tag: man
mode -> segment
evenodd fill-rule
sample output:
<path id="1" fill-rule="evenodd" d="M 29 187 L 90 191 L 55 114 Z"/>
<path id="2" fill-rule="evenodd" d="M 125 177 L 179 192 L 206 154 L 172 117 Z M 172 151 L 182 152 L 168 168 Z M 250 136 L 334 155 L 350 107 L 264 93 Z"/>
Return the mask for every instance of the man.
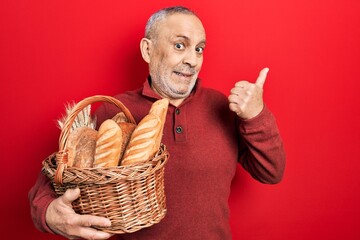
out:
<path id="1" fill-rule="evenodd" d="M 171 156 L 165 168 L 165 185 L 168 211 L 165 217 L 160 223 L 131 234 L 122 235 L 122 239 L 232 239 L 229 225 L 228 200 L 231 182 L 235 174 L 237 162 L 239 163 L 257 180 L 264 183 L 278 183 L 282 178 L 285 162 L 285 155 L 282 142 L 273 116 L 263 102 L 262 92 L 268 69 L 263 69 L 254 84 L 243 80 L 236 84 L 228 98 L 216 91 L 202 87 L 198 75 L 202 65 L 206 39 L 204 27 L 198 17 L 191 10 L 181 7 L 175 7 L 162 10 L 152 15 L 147 24 L 145 38 L 141 39 L 140 47 L 143 59 L 149 64 L 150 75 L 142 88 L 115 96 L 128 107 L 137 122 L 147 114 L 152 103 L 158 99 L 169 98 L 170 104 L 164 129 L 163 142 L 167 146 Z M 107 219 L 94 216 L 80 216 L 71 209 L 71 202 L 79 196 L 79 189 L 69 190 L 62 196 L 57 198 L 47 178 L 41 175 L 29 194 L 34 222 L 40 230 L 60 234 L 69 238 L 81 237 L 87 239 L 108 239 L 110 234 L 96 230 L 91 226 L 108 226 L 112 223 Z M 96 113 L 99 123 L 117 113 L 116 107 L 105 103 Z"/>

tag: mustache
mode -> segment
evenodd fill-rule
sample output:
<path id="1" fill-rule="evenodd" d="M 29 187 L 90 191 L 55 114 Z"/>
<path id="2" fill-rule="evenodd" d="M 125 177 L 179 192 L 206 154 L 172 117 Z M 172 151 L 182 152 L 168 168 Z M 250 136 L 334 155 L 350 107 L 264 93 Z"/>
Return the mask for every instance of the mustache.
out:
<path id="1" fill-rule="evenodd" d="M 193 75 L 197 73 L 197 71 L 195 70 L 196 69 L 191 67 L 185 66 L 177 68 L 176 67 L 175 71 L 178 72 L 184 73 L 191 74 Z"/>

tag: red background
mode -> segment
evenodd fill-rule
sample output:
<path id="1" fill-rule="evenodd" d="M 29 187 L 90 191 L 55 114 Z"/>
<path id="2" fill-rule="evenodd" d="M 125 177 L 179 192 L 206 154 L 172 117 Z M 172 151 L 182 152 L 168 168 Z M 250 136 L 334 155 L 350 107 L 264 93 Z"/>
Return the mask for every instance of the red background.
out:
<path id="1" fill-rule="evenodd" d="M 63 239 L 37 232 L 30 219 L 27 192 L 34 183 L 44 158 L 56 150 L 59 133 L 54 121 L 62 115 L 66 102 L 97 94 L 111 95 L 140 86 L 147 75 L 147 66 L 142 60 L 139 51 L 139 44 L 147 18 L 155 10 L 169 5 L 183 4 L 198 12 L 207 30 L 208 41 L 203 69 L 200 75 L 205 85 L 216 88 L 227 94 L 236 81 L 244 79 L 254 82 L 261 67 L 269 66 L 270 70 L 265 87 L 264 99 L 276 116 L 287 151 L 287 169 L 282 183 L 274 186 L 263 185 L 253 180 L 239 167 L 230 198 L 231 218 L 234 239 L 298 240 L 309 239 L 360 239 L 359 177 L 360 159 L 359 97 L 360 77 L 359 69 L 360 49 L 360 0 L 308 0 L 194 1 L 123 1 L 24 1 L 2 0 L 0 4 L 0 58 L 1 136 L 0 140 L 1 156 L 1 219 L 2 239 Z"/>

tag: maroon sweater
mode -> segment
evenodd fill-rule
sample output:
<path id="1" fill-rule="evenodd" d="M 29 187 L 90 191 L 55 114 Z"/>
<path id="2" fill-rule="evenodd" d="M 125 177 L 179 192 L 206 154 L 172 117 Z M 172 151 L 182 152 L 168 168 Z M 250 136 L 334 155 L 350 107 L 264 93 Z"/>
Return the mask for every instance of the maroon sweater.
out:
<path id="1" fill-rule="evenodd" d="M 229 110 L 227 97 L 214 90 L 201 87 L 199 82 L 191 95 L 178 107 L 170 105 L 167 115 L 162 142 L 166 145 L 170 153 L 170 157 L 165 169 L 165 188 L 167 199 L 167 214 L 161 222 L 153 226 L 131 234 L 120 235 L 124 239 L 197 239 L 218 240 L 231 239 L 228 202 L 230 191 L 231 182 L 234 177 L 238 161 L 257 180 L 264 183 L 277 183 L 282 179 L 285 163 L 285 154 L 275 119 L 266 106 L 257 117 L 243 122 L 233 113 Z M 47 206 L 56 196 L 48 180 L 41 175 L 29 194 L 33 219 L 36 227 L 42 231 L 51 232 L 45 222 L 45 214 Z M 137 122 L 141 120 L 148 112 L 153 102 L 161 98 L 150 87 L 147 80 L 142 88 L 115 96 L 128 107 Z M 96 113 L 99 123 L 115 115 L 119 111 L 114 105 L 104 104 Z"/>

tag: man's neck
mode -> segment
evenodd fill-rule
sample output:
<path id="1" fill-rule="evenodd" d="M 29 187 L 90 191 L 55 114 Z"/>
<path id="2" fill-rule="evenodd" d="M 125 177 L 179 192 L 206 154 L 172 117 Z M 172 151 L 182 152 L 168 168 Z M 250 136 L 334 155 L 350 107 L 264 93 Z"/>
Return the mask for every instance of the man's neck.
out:
<path id="1" fill-rule="evenodd" d="M 174 99 L 170 98 L 167 96 L 165 96 L 158 91 L 157 90 L 155 87 L 151 86 L 151 87 L 153 90 L 154 91 L 162 97 L 165 98 L 169 99 L 170 104 L 176 107 L 178 107 L 185 99 L 186 98 L 182 98 Z"/>
<path id="2" fill-rule="evenodd" d="M 171 104 L 176 107 L 177 107 L 186 99 L 169 99 L 170 104 Z"/>
<path id="3" fill-rule="evenodd" d="M 149 77 L 148 81 L 149 81 L 150 88 L 160 96 L 163 98 L 165 98 L 169 99 L 169 103 L 174 106 L 177 107 L 186 99 L 186 97 L 182 98 L 175 98 L 177 99 L 170 98 L 167 96 L 161 93 L 161 91 L 159 91 L 153 86 L 151 82 L 151 78 Z"/>

